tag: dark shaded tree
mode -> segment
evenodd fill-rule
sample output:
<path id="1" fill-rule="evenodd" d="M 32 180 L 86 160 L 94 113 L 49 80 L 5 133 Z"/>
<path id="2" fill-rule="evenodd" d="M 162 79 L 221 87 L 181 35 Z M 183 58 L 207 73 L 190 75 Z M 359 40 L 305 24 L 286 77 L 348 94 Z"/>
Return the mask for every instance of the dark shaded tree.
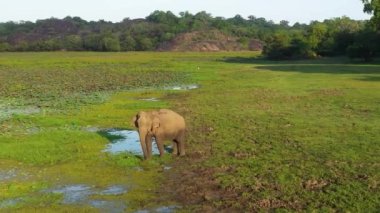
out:
<path id="1" fill-rule="evenodd" d="M 373 15 L 371 19 L 371 23 L 373 28 L 377 30 L 380 30 L 380 1 L 378 0 L 362 0 L 363 4 L 364 2 L 364 7 L 363 11 L 369 14 L 371 14 Z"/>
<path id="2" fill-rule="evenodd" d="M 352 59 L 360 58 L 367 62 L 372 60 L 373 58 L 379 50 L 379 45 L 378 41 L 380 41 L 380 39 L 378 35 L 375 31 L 368 29 L 366 29 L 356 34 L 353 44 L 349 45 L 347 49 L 347 55 Z"/>

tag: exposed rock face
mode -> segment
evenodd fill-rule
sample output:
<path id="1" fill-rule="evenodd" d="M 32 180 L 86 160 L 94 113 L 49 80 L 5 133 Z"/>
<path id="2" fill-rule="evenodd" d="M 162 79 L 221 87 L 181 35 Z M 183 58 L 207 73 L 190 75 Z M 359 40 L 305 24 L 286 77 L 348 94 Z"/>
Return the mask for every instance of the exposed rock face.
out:
<path id="1" fill-rule="evenodd" d="M 187 33 L 183 33 L 177 36 L 172 40 L 168 42 L 163 43 L 156 49 L 159 51 L 196 51 L 205 52 L 228 51 L 232 51 L 247 50 L 247 48 L 242 46 L 241 42 L 238 42 L 238 38 L 228 36 L 219 31 L 215 30 L 209 31 L 196 31 Z M 252 40 L 249 44 L 249 50 L 261 50 L 263 45 L 261 41 L 257 40 Z"/>
<path id="2" fill-rule="evenodd" d="M 252 51 L 262 51 L 264 47 L 264 43 L 260 40 L 256 39 L 251 39 L 248 46 L 248 49 Z"/>

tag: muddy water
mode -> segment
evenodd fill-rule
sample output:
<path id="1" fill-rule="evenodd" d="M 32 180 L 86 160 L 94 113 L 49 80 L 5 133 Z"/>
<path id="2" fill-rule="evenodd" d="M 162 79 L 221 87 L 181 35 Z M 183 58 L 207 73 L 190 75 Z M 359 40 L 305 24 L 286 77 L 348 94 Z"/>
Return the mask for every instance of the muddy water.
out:
<path id="1" fill-rule="evenodd" d="M 111 138 L 115 137 L 116 139 L 112 140 L 110 144 L 109 143 L 103 151 L 108 152 L 114 154 L 116 154 L 124 152 L 129 152 L 134 154 L 143 156 L 143 154 L 140 143 L 138 132 L 133 130 L 122 130 L 112 129 L 105 132 Z M 153 154 L 159 154 L 159 151 L 156 144 L 154 140 L 153 141 L 152 150 Z"/>

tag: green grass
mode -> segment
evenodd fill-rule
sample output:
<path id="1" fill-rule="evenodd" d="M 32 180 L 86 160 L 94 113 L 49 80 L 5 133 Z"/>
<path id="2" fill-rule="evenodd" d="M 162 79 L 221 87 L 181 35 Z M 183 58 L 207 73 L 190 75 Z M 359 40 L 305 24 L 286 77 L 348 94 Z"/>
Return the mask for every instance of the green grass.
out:
<path id="1" fill-rule="evenodd" d="M 185 72 L 175 72 L 171 67 L 154 64 L 153 61 L 136 64 L 129 61 L 129 57 L 140 57 L 139 54 L 115 54 L 110 58 L 105 54 L 93 55 L 89 53 L 85 54 L 72 53 L 68 54 L 62 53 L 56 53 L 52 55 L 49 53 L 31 54 L 12 54 L 10 53 L 0 59 L 0 97 L 10 100 L 15 98 L 25 104 L 32 104 L 44 108 L 63 108 L 72 107 L 94 103 L 104 99 L 104 95 L 110 92 L 129 89 L 153 88 L 184 83 L 189 80 Z"/>
<path id="2" fill-rule="evenodd" d="M 259 62 L 241 63 L 242 60 L 235 63 L 228 61 L 230 65 L 219 72 L 218 78 L 209 85 L 205 85 L 205 91 L 191 95 L 189 106 L 196 114 L 193 118 L 202 117 L 203 124 L 194 120 L 194 125 L 211 126 L 213 130 L 201 142 L 195 134 L 193 140 L 198 142 L 200 147 L 205 142 L 212 143 L 212 153 L 204 165 L 219 171 L 216 175 L 224 188 L 240 193 L 244 198 L 225 206 L 240 208 L 250 206 L 254 211 L 263 208 L 276 209 L 278 208 L 312 210 L 323 208 L 327 210 L 374 212 L 379 209 L 380 194 L 378 186 L 379 174 L 380 128 L 380 108 L 378 102 L 380 95 L 380 82 L 364 80 L 370 76 L 373 80 L 380 76 L 380 67 L 376 65 L 364 65 L 342 64 L 337 60 L 334 65 L 325 65 L 323 61 L 289 64 L 263 65 Z"/>
<path id="3" fill-rule="evenodd" d="M 0 200 L 33 195 L 41 189 L 59 184 L 84 183 L 102 187 L 120 183 L 129 185 L 133 190 L 120 197 L 128 203 L 129 211 L 162 205 L 150 202 L 157 199 L 155 192 L 163 179 L 162 167 L 173 161 L 170 156 L 146 162 L 135 156 L 126 154 L 110 155 L 101 151 L 110 139 L 99 133 L 84 131 L 88 127 L 133 129 L 132 117 L 137 111 L 145 109 L 172 108 L 184 114 L 188 125 L 188 157 L 184 160 L 178 159 L 174 161 L 194 162 L 175 169 L 180 171 L 207 167 L 216 179 L 220 192 L 220 200 L 210 200 L 189 206 L 184 206 L 184 210 L 201 209 L 206 205 L 216 208 L 240 211 L 280 210 L 291 211 L 331 211 L 376 212 L 380 207 L 380 156 L 380 80 L 380 65 L 355 64 L 340 58 L 299 61 L 273 62 L 255 58 L 259 54 L 250 52 L 196 53 L 83 53 L 59 52 L 55 53 L 0 53 L 0 109 L 9 112 L 0 118 L 0 171 L 15 168 L 35 175 L 26 180 L 10 180 L 0 183 Z M 36 208 L 47 211 L 66 211 L 75 210 L 72 206 L 59 205 L 59 196 L 37 196 L 34 200 L 27 201 L 13 210 L 32 211 Z M 167 91 L 156 88 L 175 84 L 197 83 L 201 85 L 200 89 L 188 91 Z M 159 102 L 146 102 L 138 99 L 153 97 L 159 98 Z M 192 159 L 196 153 L 203 153 L 204 160 Z M 28 107 L 38 107 L 38 112 L 28 113 Z M 87 211 L 89 207 L 74 207 L 76 211 Z M 136 166 L 143 167 L 144 171 L 135 171 Z M 195 181 L 192 185 L 203 185 Z"/>

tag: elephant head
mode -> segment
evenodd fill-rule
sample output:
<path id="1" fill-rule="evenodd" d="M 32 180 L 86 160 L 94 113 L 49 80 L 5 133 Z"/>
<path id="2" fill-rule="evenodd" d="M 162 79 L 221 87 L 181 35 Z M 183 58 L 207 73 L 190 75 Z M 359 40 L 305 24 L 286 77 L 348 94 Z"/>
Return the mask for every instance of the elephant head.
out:
<path id="1" fill-rule="evenodd" d="M 141 145 L 144 156 L 144 158 L 148 158 L 150 156 L 151 148 L 151 142 L 152 138 L 155 134 L 160 125 L 160 121 L 158 117 L 156 112 L 147 112 L 141 111 L 134 117 L 133 121 L 136 128 L 138 128 L 138 129 L 140 140 Z"/>

